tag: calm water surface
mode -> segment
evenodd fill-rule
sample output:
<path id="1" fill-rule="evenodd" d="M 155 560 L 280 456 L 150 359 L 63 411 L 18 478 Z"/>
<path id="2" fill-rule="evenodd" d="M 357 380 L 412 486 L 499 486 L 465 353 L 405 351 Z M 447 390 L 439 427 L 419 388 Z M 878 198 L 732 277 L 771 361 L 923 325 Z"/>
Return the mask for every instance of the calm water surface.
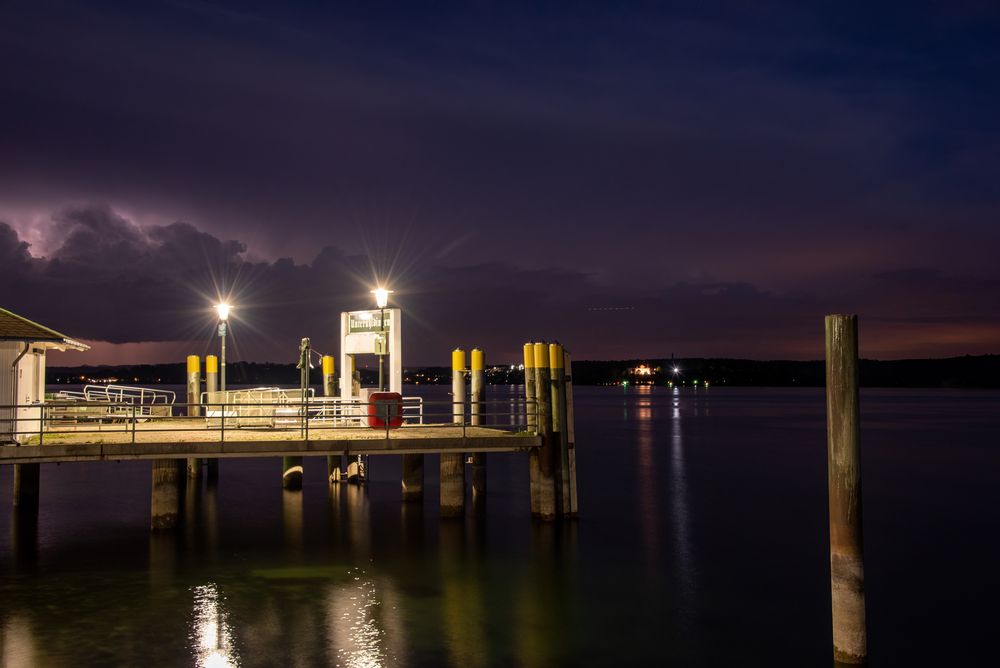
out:
<path id="1" fill-rule="evenodd" d="M 824 409 L 822 390 L 714 389 L 705 392 L 585 387 L 576 389 L 580 519 L 571 525 L 544 526 L 529 519 L 526 458 L 522 455 L 491 455 L 486 516 L 442 523 L 437 516 L 436 458 L 429 457 L 425 506 L 400 504 L 398 457 L 373 458 L 373 482 L 365 488 L 343 485 L 328 492 L 323 459 L 307 459 L 303 493 L 282 492 L 279 460 L 223 460 L 218 486 L 186 490 L 183 525 L 174 536 L 149 535 L 149 462 L 64 464 L 44 466 L 38 529 L 16 522 L 10 511 L 11 469 L 0 466 L 0 660 L 3 666 L 312 666 L 661 665 L 822 666 L 831 663 Z M 862 393 L 866 559 L 871 658 L 877 666 L 978 664 L 994 654 L 1000 575 L 1000 392 L 870 390 Z M 497 398 L 519 388 L 490 387 Z"/>

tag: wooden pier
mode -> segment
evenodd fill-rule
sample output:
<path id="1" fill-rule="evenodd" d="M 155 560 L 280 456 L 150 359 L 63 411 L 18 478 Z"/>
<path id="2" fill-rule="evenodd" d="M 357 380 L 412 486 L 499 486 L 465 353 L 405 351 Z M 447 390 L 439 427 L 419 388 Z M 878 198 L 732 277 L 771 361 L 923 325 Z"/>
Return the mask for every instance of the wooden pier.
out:
<path id="1" fill-rule="evenodd" d="M 575 452 L 571 443 L 572 385 L 561 345 L 537 343 L 527 345 L 536 355 L 525 371 L 532 381 L 523 398 L 511 397 L 491 401 L 484 398 L 484 355 L 474 349 L 470 367 L 461 348 L 454 351 L 452 397 L 435 402 L 394 392 L 373 394 L 371 400 L 334 396 L 332 358 L 324 357 L 324 397 L 315 397 L 308 384 L 308 339 L 303 339 L 303 379 L 299 388 L 214 389 L 215 360 L 206 359 L 207 391 L 200 393 L 200 361 L 195 355 L 187 359 L 188 383 L 186 402 L 175 403 L 174 392 L 147 388 L 85 386 L 82 392 L 62 392 L 60 400 L 7 406 L 12 444 L 0 446 L 0 463 L 15 466 L 14 506 L 21 513 L 37 514 L 40 464 L 151 460 L 151 527 L 155 530 L 171 530 L 178 522 L 180 488 L 185 478 L 199 479 L 206 463 L 211 478 L 220 459 L 273 457 L 283 459 L 282 487 L 300 490 L 305 458 L 322 458 L 331 484 L 364 482 L 367 456 L 402 455 L 401 499 L 405 502 L 423 502 L 424 455 L 437 455 L 440 460 L 439 502 L 441 518 L 465 516 L 468 487 L 465 466 L 472 464 L 472 500 L 478 510 L 486 500 L 487 453 L 524 453 L 525 472 L 530 478 L 532 516 L 546 521 L 576 516 Z"/>

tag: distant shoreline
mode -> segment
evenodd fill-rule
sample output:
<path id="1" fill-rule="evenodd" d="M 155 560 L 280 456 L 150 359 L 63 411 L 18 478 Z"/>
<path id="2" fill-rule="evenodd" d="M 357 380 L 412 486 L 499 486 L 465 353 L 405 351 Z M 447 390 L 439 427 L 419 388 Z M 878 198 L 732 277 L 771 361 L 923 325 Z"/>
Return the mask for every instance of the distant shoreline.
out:
<path id="1" fill-rule="evenodd" d="M 823 387 L 825 371 L 823 361 L 757 360 L 718 358 L 693 358 L 683 359 L 646 358 L 627 360 L 597 361 L 573 361 L 573 380 L 576 385 L 626 385 L 688 386 L 697 385 L 745 387 Z M 934 359 L 892 360 L 862 360 L 860 366 L 861 386 L 866 387 L 909 388 L 1000 388 L 1000 355 L 980 355 Z M 116 382 L 122 384 L 186 384 L 186 368 L 183 362 L 171 364 L 141 365 L 109 365 L 47 368 L 46 383 L 52 385 L 97 382 Z M 229 362 L 226 367 L 230 382 L 242 384 L 271 384 L 294 385 L 299 382 L 299 372 L 294 363 L 284 364 L 245 362 Z M 451 383 L 451 370 L 447 366 L 409 367 L 404 370 L 404 383 L 431 384 Z M 490 384 L 523 384 L 523 372 L 518 368 L 504 365 L 487 368 L 487 379 Z M 362 381 L 366 384 L 374 384 L 377 371 L 361 369 Z M 314 368 L 311 379 L 313 383 L 321 383 L 321 371 Z"/>

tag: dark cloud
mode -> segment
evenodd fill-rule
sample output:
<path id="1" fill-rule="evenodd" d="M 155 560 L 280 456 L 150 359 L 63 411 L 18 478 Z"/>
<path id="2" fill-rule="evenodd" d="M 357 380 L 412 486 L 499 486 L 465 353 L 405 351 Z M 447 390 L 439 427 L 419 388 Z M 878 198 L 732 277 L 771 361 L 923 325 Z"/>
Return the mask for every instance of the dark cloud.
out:
<path id="1" fill-rule="evenodd" d="M 408 344 L 420 360 L 437 361 L 456 343 L 511 347 L 526 336 L 559 336 L 594 357 L 690 352 L 763 356 L 818 356 L 817 321 L 831 309 L 865 314 L 872 355 L 993 351 L 1000 238 L 1000 78 L 1000 12 L 989 3 L 890 2 L 856 8 L 824 3 L 495 3 L 274 3 L 211 1 L 130 3 L 35 0 L 6 3 L 0 28 L 0 203 L 3 298 L 85 336 L 115 341 L 207 338 L 201 306 L 233 287 L 244 307 L 239 346 L 250 358 L 282 357 L 302 333 L 334 332 L 338 310 L 363 304 L 375 276 L 391 276 L 408 314 Z M 110 206 L 74 206 L 52 216 L 66 202 L 97 202 Z"/>
<path id="2" fill-rule="evenodd" d="M 434 257 L 410 265 L 393 277 L 394 301 L 404 309 L 406 358 L 409 363 L 443 363 L 455 345 L 484 347 L 493 359 L 516 360 L 521 342 L 533 338 L 564 341 L 582 358 L 703 355 L 814 358 L 822 356 L 822 315 L 839 310 L 860 312 L 869 357 L 995 352 L 1000 335 L 1000 285 L 997 281 L 953 276 L 925 268 L 871 275 L 846 291 L 825 294 L 765 291 L 747 282 L 688 282 L 626 290 L 599 284 L 588 274 L 563 268 L 525 269 L 515 263 L 487 262 L 456 264 Z M 47 257 L 33 257 L 11 227 L 0 222 L 0 257 L 12 259 L 0 265 L 0 303 L 81 338 L 114 342 L 188 341 L 191 351 L 202 352 L 213 340 L 211 305 L 219 295 L 231 295 L 239 316 L 233 326 L 239 357 L 259 360 L 292 359 L 298 338 L 310 335 L 319 351 L 335 349 L 340 311 L 364 308 L 372 301 L 368 291 L 377 279 L 371 258 L 324 246 L 310 263 L 250 260 L 239 240 L 221 240 L 184 222 L 141 227 L 106 205 L 67 209 L 52 218 L 62 243 Z"/>

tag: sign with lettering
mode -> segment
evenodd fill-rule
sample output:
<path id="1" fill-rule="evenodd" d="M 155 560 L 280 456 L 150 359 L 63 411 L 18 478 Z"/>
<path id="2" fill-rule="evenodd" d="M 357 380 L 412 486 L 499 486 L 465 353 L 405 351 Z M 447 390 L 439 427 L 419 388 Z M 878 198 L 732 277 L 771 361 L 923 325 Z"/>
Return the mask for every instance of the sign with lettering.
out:
<path id="1" fill-rule="evenodd" d="M 363 333 L 390 332 L 390 313 L 377 310 L 372 311 L 364 311 L 350 312 L 348 315 L 348 334 Z"/>

